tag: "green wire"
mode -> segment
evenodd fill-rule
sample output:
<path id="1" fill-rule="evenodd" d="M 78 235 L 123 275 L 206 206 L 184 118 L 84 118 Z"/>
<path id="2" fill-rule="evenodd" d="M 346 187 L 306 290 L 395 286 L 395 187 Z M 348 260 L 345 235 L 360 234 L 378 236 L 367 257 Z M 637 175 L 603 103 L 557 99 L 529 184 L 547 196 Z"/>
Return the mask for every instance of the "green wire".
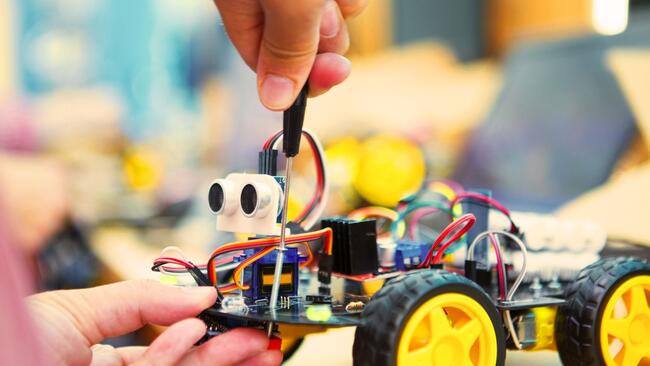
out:
<path id="1" fill-rule="evenodd" d="M 409 204 L 405 210 L 399 213 L 398 218 L 392 222 L 391 227 L 391 233 L 392 237 L 396 242 L 400 239 L 398 229 L 399 224 L 405 220 L 406 216 L 415 210 L 422 208 L 429 208 L 431 207 L 436 208 L 450 216 L 453 217 L 452 211 L 450 209 L 447 205 L 441 202 L 437 201 L 427 201 L 423 202 L 417 202 Z"/>

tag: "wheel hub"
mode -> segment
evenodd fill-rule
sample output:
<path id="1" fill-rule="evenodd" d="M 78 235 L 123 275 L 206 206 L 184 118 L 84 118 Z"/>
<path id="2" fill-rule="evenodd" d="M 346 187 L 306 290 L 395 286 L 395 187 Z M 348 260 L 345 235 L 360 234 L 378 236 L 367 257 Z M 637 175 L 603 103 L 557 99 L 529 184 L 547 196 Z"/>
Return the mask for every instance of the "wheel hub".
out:
<path id="1" fill-rule="evenodd" d="M 647 330 L 650 329 L 650 317 L 646 314 L 639 314 L 631 320 L 629 328 L 629 338 L 634 345 L 641 345 L 645 343 L 650 347 L 650 338 L 648 338 Z"/>
<path id="2" fill-rule="evenodd" d="M 432 364 L 438 366 L 452 366 L 457 365 L 461 362 L 466 350 L 465 351 L 463 345 L 455 336 L 447 336 L 434 343 L 432 355 L 433 360 Z"/>

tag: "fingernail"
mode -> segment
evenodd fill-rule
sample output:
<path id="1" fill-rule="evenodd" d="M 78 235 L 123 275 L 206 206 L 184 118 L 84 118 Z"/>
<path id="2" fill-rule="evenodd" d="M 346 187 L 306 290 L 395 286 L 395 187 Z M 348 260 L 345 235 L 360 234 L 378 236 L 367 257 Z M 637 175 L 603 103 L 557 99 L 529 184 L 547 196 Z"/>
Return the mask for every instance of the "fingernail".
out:
<path id="1" fill-rule="evenodd" d="M 294 82 L 285 77 L 274 75 L 267 75 L 263 82 L 260 95 L 263 103 L 270 109 L 285 109 L 293 102 Z"/>
<path id="2" fill-rule="evenodd" d="M 329 1 L 322 16 L 320 27 L 320 35 L 324 38 L 330 38 L 335 36 L 339 33 L 340 27 L 340 22 L 336 3 L 333 1 Z"/>

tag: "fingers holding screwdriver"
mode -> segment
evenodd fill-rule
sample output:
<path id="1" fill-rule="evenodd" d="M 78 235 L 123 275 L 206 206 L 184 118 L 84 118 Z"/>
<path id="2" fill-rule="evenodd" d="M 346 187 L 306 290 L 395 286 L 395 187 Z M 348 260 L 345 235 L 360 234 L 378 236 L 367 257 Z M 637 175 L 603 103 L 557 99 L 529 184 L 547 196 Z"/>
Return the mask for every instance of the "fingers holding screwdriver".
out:
<path id="1" fill-rule="evenodd" d="M 350 74 L 350 62 L 341 55 L 345 53 L 349 45 L 349 37 L 344 18 L 358 14 L 365 5 L 366 0 L 303 0 L 298 2 L 278 0 L 214 0 L 221 13 L 226 30 L 244 61 L 258 73 L 258 90 L 262 103 L 271 110 L 284 110 L 290 106 L 309 76 L 311 95 L 319 95 L 344 80 Z"/>

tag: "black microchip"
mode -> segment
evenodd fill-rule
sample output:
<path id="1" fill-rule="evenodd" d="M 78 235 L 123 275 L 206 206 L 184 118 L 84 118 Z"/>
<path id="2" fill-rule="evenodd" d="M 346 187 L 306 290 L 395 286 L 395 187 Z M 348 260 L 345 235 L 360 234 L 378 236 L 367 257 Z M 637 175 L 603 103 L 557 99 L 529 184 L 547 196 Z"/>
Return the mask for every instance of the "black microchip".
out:
<path id="1" fill-rule="evenodd" d="M 258 275 L 258 284 L 260 284 L 260 294 L 265 295 L 270 295 L 272 291 L 273 280 L 275 265 L 271 264 L 264 264 L 259 266 Z M 279 291 L 282 293 L 293 293 L 294 289 L 294 265 L 290 263 L 283 264 Z"/>

